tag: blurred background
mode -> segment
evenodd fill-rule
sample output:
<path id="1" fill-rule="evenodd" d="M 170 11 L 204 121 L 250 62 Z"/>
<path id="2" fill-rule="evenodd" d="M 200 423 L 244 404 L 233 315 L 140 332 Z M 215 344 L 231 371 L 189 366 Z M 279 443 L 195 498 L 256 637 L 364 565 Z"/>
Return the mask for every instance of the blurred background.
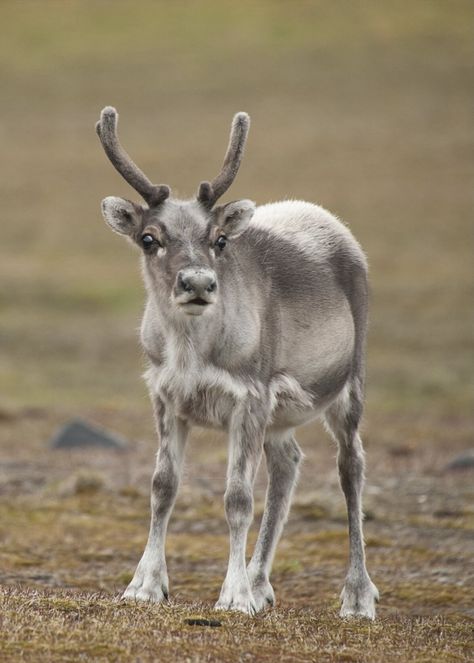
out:
<path id="1" fill-rule="evenodd" d="M 200 180 L 217 174 L 224 156 L 232 113 L 245 109 L 253 119 L 245 162 L 228 198 L 248 196 L 260 203 L 287 198 L 301 198 L 322 204 L 348 223 L 368 254 L 373 292 L 369 362 L 369 406 L 377 413 L 454 417 L 470 409 L 472 306 L 469 298 L 472 275 L 472 77 L 470 2 L 174 2 L 3 2 L 0 9 L 4 32 L 0 47 L 2 85 L 1 134 L 3 156 L 1 178 L 2 215 L 0 273 L 2 399 L 4 406 L 33 405 L 66 408 L 93 404 L 131 407 L 143 398 L 135 331 L 144 302 L 136 256 L 127 244 L 105 230 L 99 202 L 106 195 L 136 196 L 109 164 L 94 132 L 101 107 L 115 104 L 121 115 L 120 129 L 123 143 L 152 180 L 168 182 L 179 196 L 193 196 Z"/>
<path id="2" fill-rule="evenodd" d="M 324 205 L 348 224 L 368 254 L 372 288 L 365 437 L 369 461 L 367 502 L 374 543 L 372 566 L 386 569 L 402 524 L 397 510 L 404 503 L 418 529 L 404 530 L 406 540 L 434 555 L 442 540 L 456 540 L 459 561 L 448 583 L 458 584 L 468 541 L 461 538 L 472 524 L 472 473 L 445 471 L 450 460 L 474 446 L 472 276 L 473 160 L 473 9 L 470 0 L 297 2 L 261 0 L 257 2 L 54 1 L 20 1 L 0 4 L 1 145 L 0 184 L 2 211 L 0 254 L 0 490 L 10 506 L 31 496 L 31 509 L 38 509 L 37 496 L 72 512 L 55 533 L 61 538 L 83 506 L 78 470 L 120 511 L 120 499 L 136 501 L 134 532 L 112 571 L 103 569 L 95 556 L 103 547 L 95 524 L 87 535 L 96 567 L 86 560 L 81 567 L 34 557 L 33 550 L 54 546 L 48 515 L 38 516 L 25 537 L 27 509 L 5 513 L 6 581 L 116 590 L 124 583 L 121 572 L 132 569 L 146 535 L 148 487 L 156 444 L 148 398 L 140 376 L 144 366 L 137 333 L 144 300 L 136 250 L 104 227 L 99 203 L 106 194 L 137 198 L 106 159 L 93 128 L 102 107 L 113 104 L 120 112 L 120 136 L 127 150 L 153 181 L 169 183 L 176 195 L 193 196 L 201 179 L 212 178 L 220 169 L 233 113 L 243 109 L 251 114 L 252 126 L 241 171 L 226 200 L 248 197 L 259 203 L 298 197 Z M 308 458 L 296 499 L 294 526 L 303 522 L 306 532 L 340 532 L 326 550 L 328 565 L 340 549 L 340 566 L 331 581 L 323 575 L 319 582 L 333 591 L 342 581 L 345 556 L 344 506 L 338 490 L 333 447 L 318 424 L 299 434 Z M 215 559 L 225 558 L 225 527 L 220 500 L 227 449 L 219 436 L 196 432 L 189 462 L 171 540 L 180 547 L 200 516 L 181 520 L 197 504 L 207 504 L 204 521 L 220 542 Z M 130 439 L 130 451 L 119 456 L 98 452 L 56 452 L 46 444 L 59 425 L 77 415 L 108 427 Z M 287 540 L 277 570 L 281 584 L 295 554 Z M 407 550 L 397 569 L 413 568 L 415 556 Z M 105 547 L 121 547 L 118 531 Z M 217 579 L 204 592 L 217 592 Z"/>

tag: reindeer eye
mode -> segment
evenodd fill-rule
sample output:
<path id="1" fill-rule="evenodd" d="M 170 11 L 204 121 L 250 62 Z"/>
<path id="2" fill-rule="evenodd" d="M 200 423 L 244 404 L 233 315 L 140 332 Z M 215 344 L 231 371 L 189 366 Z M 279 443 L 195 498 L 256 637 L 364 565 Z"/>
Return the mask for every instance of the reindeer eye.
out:
<path id="1" fill-rule="evenodd" d="M 160 242 L 153 236 L 152 235 L 147 233 L 147 234 L 142 235 L 141 240 L 142 245 L 145 250 L 149 249 L 155 246 L 161 246 Z"/>
<path id="2" fill-rule="evenodd" d="M 222 251 L 226 245 L 227 241 L 227 239 L 224 235 L 220 235 L 215 242 L 215 246 L 221 250 Z"/>

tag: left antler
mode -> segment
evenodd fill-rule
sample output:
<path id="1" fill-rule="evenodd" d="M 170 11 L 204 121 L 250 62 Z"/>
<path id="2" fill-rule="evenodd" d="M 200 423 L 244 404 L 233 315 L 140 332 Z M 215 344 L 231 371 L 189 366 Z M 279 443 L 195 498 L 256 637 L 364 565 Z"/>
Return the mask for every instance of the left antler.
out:
<path id="1" fill-rule="evenodd" d="M 212 207 L 215 203 L 227 190 L 231 185 L 235 178 L 239 169 L 250 125 L 250 118 L 248 114 L 244 112 L 240 112 L 235 115 L 233 119 L 228 148 L 225 157 L 221 171 L 217 177 L 210 183 L 206 181 L 201 183 L 198 190 L 197 199 L 202 203 L 208 207 Z"/>

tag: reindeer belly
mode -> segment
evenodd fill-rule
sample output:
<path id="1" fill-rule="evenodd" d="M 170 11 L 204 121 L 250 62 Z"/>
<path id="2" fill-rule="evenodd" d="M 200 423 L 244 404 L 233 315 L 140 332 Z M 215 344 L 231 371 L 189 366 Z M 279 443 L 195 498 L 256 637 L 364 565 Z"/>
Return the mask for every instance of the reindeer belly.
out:
<path id="1" fill-rule="evenodd" d="M 354 349 L 354 325 L 348 302 L 341 297 L 329 316 L 322 306 L 309 315 L 301 311 L 292 311 L 293 315 L 282 316 L 282 330 L 280 350 L 278 359 L 279 369 L 274 375 L 270 387 L 272 406 L 272 423 L 274 427 L 296 426 L 301 425 L 319 416 L 334 401 L 346 384 L 351 371 Z"/>
<path id="2" fill-rule="evenodd" d="M 347 380 L 346 376 L 338 383 L 334 382 L 334 388 L 317 390 L 317 384 L 305 388 L 293 377 L 284 373 L 279 373 L 274 376 L 270 384 L 270 392 L 271 414 L 268 428 L 286 428 L 300 426 L 320 416 L 332 401 L 337 397 Z"/>

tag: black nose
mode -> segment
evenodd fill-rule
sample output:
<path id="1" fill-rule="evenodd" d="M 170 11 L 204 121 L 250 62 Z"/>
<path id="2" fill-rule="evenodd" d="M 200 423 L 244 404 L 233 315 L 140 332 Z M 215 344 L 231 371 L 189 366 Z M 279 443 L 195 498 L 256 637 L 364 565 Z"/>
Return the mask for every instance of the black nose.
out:
<path id="1" fill-rule="evenodd" d="M 217 287 L 217 284 L 215 274 L 211 270 L 205 269 L 187 269 L 179 272 L 177 276 L 177 281 L 178 289 L 184 292 L 195 294 L 198 297 L 202 295 L 206 292 L 211 293 L 215 291 Z"/>
<path id="2" fill-rule="evenodd" d="M 186 292 L 192 292 L 193 289 L 189 281 L 189 277 L 186 277 L 181 274 L 183 273 L 179 273 L 178 276 L 178 287 L 182 290 Z"/>

